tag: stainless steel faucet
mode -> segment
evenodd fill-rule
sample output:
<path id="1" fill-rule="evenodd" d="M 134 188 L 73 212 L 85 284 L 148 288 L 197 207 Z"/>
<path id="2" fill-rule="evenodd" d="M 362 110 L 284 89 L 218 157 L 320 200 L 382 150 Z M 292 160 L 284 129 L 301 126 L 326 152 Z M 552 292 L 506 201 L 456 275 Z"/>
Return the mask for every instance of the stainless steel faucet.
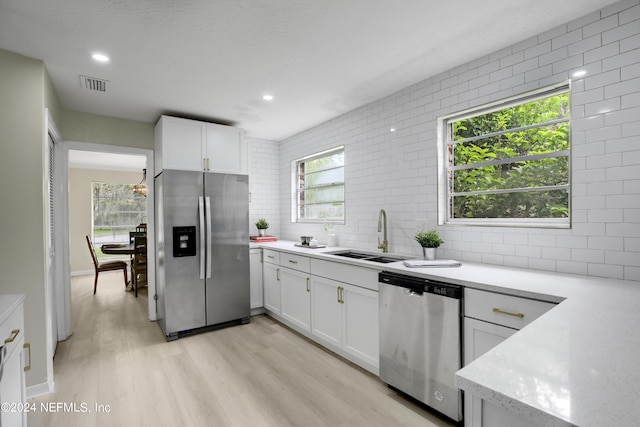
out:
<path id="1" fill-rule="evenodd" d="M 385 210 L 381 209 L 379 213 L 378 226 L 378 232 L 384 231 L 383 236 L 384 241 L 380 244 L 380 239 L 378 236 L 378 248 L 383 250 L 383 254 L 388 252 L 387 228 L 387 218 Z"/>

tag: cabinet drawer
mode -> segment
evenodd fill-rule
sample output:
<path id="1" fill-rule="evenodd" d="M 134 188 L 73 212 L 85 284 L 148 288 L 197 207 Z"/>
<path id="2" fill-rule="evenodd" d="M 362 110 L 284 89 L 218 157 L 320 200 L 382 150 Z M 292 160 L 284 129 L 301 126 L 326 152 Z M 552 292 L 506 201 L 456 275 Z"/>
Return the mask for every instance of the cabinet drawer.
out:
<path id="1" fill-rule="evenodd" d="M 6 358 L 10 358 L 13 353 L 18 347 L 20 351 L 24 340 L 24 323 L 23 304 L 20 304 L 8 317 L 0 326 L 0 346 L 6 346 Z"/>
<path id="2" fill-rule="evenodd" d="M 280 261 L 280 252 L 268 249 L 263 249 L 263 262 L 265 262 L 279 265 Z"/>
<path id="3" fill-rule="evenodd" d="M 281 266 L 308 273 L 310 272 L 310 258 L 303 256 L 296 255 L 287 253 L 280 253 L 280 264 Z"/>
<path id="4" fill-rule="evenodd" d="M 466 288 L 465 291 L 465 317 L 469 317 L 516 329 L 522 328 L 555 306 L 556 304 L 508 295 Z"/>

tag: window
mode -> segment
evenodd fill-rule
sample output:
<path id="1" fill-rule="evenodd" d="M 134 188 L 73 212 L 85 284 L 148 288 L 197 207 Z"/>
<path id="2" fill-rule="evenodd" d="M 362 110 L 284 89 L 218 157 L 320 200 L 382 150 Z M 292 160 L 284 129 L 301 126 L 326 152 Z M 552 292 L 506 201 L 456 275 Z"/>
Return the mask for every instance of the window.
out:
<path id="1" fill-rule="evenodd" d="M 312 155 L 292 162 L 294 173 L 293 209 L 292 216 L 292 222 L 317 222 L 328 221 L 336 223 L 344 223 L 345 214 L 344 169 L 344 145 L 336 148 Z"/>
<path id="2" fill-rule="evenodd" d="M 439 119 L 440 203 L 440 222 L 451 224 L 473 224 L 526 226 L 569 227 L 570 209 L 570 104 L 569 83 L 564 83 L 477 109 Z"/>
<path id="3" fill-rule="evenodd" d="M 146 197 L 133 192 L 134 185 L 128 184 L 117 184 L 92 182 L 92 203 L 93 241 L 97 248 L 104 243 L 129 243 L 129 231 L 134 231 L 137 225 L 145 222 L 146 214 Z M 98 251 L 98 256 L 103 255 Z"/>

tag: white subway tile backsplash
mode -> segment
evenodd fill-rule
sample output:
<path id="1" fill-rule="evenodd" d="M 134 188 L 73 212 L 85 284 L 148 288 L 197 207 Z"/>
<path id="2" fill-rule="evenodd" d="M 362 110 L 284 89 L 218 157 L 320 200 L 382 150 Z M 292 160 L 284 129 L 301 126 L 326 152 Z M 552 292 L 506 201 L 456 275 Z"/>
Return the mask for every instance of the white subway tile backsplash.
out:
<path id="1" fill-rule="evenodd" d="M 582 28 L 578 28 L 567 33 L 566 33 L 552 39 L 552 50 L 555 50 L 561 47 L 576 43 L 583 40 Z"/>
<path id="2" fill-rule="evenodd" d="M 627 11 L 629 9 L 633 7 L 638 5 L 639 1 L 637 0 L 623 0 L 608 6 L 601 10 L 601 15 L 603 18 L 611 15 L 620 13 L 620 15 L 624 15 Z M 622 17 L 620 20 L 622 21 Z"/>
<path id="3" fill-rule="evenodd" d="M 622 124 L 621 126 L 622 132 L 622 137 L 624 138 L 638 136 L 640 135 L 640 121 L 634 121 L 636 122 Z"/>
<path id="4" fill-rule="evenodd" d="M 604 86 L 613 85 L 620 82 L 620 70 L 618 69 L 613 70 L 592 76 L 585 77 L 585 90 L 590 90 L 595 88 Z M 605 90 L 605 97 L 606 95 L 606 88 Z"/>
<path id="5" fill-rule="evenodd" d="M 568 49 L 566 46 L 555 50 L 553 50 L 548 53 L 539 56 L 539 66 L 549 65 L 562 60 L 566 59 L 568 56 Z"/>
<path id="6" fill-rule="evenodd" d="M 251 171 L 255 169 L 266 187 L 264 191 L 278 187 L 277 195 L 254 200 L 251 207 L 251 218 L 264 211 L 278 219 L 282 237 L 296 240 L 302 230 L 323 235 L 322 226 L 294 224 L 289 221 L 290 161 L 343 143 L 346 147 L 347 205 L 347 225 L 336 227 L 340 245 L 375 250 L 377 243 L 377 216 L 379 209 L 385 208 L 389 219 L 391 250 L 420 257 L 420 250 L 412 236 L 418 228 L 438 228 L 445 241 L 439 256 L 474 262 L 639 280 L 640 268 L 628 253 L 640 258 L 640 206 L 630 199 L 640 199 L 640 146 L 640 63 L 639 52 L 640 30 L 636 16 L 640 4 L 639 0 L 625 0 L 605 9 L 488 55 L 480 57 L 283 141 L 277 146 L 267 144 L 265 151 L 279 157 L 278 174 L 255 163 L 252 155 Z M 436 121 L 438 117 L 567 79 L 577 68 L 586 70 L 588 75 L 572 82 L 572 225 L 570 229 L 536 229 L 505 227 L 450 227 L 437 225 L 437 144 Z M 392 125 L 400 129 L 392 134 L 388 131 Z M 280 214 L 267 210 L 276 205 Z"/>
<path id="7" fill-rule="evenodd" d="M 585 262 L 592 263 L 604 263 L 605 251 L 601 249 L 577 249 L 575 248 L 571 250 L 572 252 L 572 260 Z"/>
<path id="8" fill-rule="evenodd" d="M 614 56 L 609 58 L 603 59 L 602 63 L 602 67 L 603 71 L 608 71 L 613 69 L 620 68 L 630 65 L 640 63 L 640 51 L 636 50 L 631 50 Z M 638 21 L 638 26 L 640 26 L 640 21 Z"/>
<path id="9" fill-rule="evenodd" d="M 588 275 L 611 278 L 622 279 L 624 278 L 624 268 L 621 266 L 607 265 L 600 263 L 588 263 Z"/>
<path id="10" fill-rule="evenodd" d="M 586 275 L 588 272 L 588 265 L 587 263 L 571 261 L 558 260 L 556 264 L 557 271 L 561 273 L 575 274 Z"/>
<path id="11" fill-rule="evenodd" d="M 568 46 L 568 55 L 571 56 L 579 54 L 597 48 L 601 46 L 601 37 L 599 33 L 588 38 L 580 39 L 573 43 Z"/>
<path id="12" fill-rule="evenodd" d="M 618 96 L 614 98 L 609 98 L 605 100 L 600 101 L 591 103 L 585 105 L 585 115 L 588 116 L 607 113 L 617 110 L 621 109 L 621 100 Z M 606 115 L 605 117 L 605 123 L 606 121 Z"/>
<path id="13" fill-rule="evenodd" d="M 632 21 L 639 20 L 640 18 L 640 5 L 636 5 L 634 6 L 629 8 L 625 10 L 623 11 L 625 12 L 619 14 L 619 20 L 620 24 L 626 24 Z"/>
<path id="14" fill-rule="evenodd" d="M 637 34 L 630 37 L 620 40 L 620 52 L 626 52 L 632 50 L 638 49 L 638 46 L 640 46 L 640 34 Z"/>
<path id="15" fill-rule="evenodd" d="M 636 35 L 638 32 L 638 27 L 639 23 L 636 19 L 635 21 L 629 22 L 602 33 L 602 43 L 606 44 L 621 40 Z"/>
<path id="16" fill-rule="evenodd" d="M 599 34 L 617 27 L 619 22 L 618 21 L 618 15 L 614 14 L 603 18 L 593 23 L 585 25 L 582 29 L 583 31 L 583 37 L 585 38 L 589 37 L 593 35 Z"/>

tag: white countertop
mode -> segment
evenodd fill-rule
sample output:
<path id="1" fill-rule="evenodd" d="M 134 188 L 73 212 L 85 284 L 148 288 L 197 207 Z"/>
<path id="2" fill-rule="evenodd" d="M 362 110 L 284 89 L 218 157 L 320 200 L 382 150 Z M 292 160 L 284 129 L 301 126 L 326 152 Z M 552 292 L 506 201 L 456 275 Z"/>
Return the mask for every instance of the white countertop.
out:
<path id="1" fill-rule="evenodd" d="M 327 248 L 311 249 L 295 247 L 293 242 L 279 241 L 258 246 L 346 263 L 436 279 L 469 287 L 559 303 L 557 306 L 508 339 L 456 373 L 456 385 L 462 389 L 505 408 L 541 425 L 552 426 L 630 426 L 640 424 L 640 354 L 640 307 L 640 282 L 608 279 L 463 262 L 462 267 L 446 268 L 407 268 L 400 262 L 381 264 L 335 256 L 326 253 L 348 248 Z"/>

